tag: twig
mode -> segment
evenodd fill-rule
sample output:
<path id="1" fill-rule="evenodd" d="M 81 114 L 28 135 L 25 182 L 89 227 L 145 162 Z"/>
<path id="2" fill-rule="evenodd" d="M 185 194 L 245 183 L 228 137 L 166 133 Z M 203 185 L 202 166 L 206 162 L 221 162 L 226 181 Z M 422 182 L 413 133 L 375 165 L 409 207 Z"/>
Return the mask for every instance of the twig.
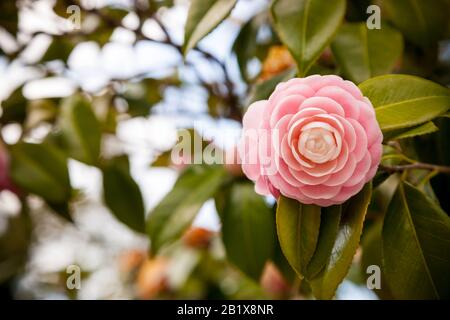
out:
<path id="1" fill-rule="evenodd" d="M 216 64 L 220 67 L 224 76 L 224 83 L 228 93 L 223 97 L 229 106 L 230 108 L 230 112 L 229 117 L 239 121 L 242 119 L 242 114 L 241 110 L 238 106 L 238 98 L 234 92 L 234 85 L 230 77 L 225 63 L 210 53 L 195 46 L 194 50 L 203 55 L 207 59 Z M 182 46 L 175 43 L 171 37 L 167 29 L 157 16 L 154 13 L 151 17 L 158 24 L 165 36 L 165 40 L 156 40 L 149 37 L 143 33 L 141 24 L 135 31 L 139 38 L 149 41 L 157 43 L 169 45 L 176 49 L 179 54 L 183 56 Z M 123 27 L 121 21 L 116 20 L 106 15 L 98 9 L 92 9 L 87 11 L 96 15 L 107 22 L 110 26 Z M 202 86 L 207 84 L 205 82 L 201 81 Z M 207 87 L 215 86 L 210 84 Z M 142 13 L 140 15 L 142 18 Z"/>
<path id="2" fill-rule="evenodd" d="M 419 162 L 417 162 L 412 164 L 398 165 L 380 165 L 379 167 L 380 169 L 390 173 L 401 172 L 408 170 L 416 169 L 420 169 L 436 171 L 441 173 L 450 174 L 450 167 L 438 165 Z"/>
<path id="3" fill-rule="evenodd" d="M 198 71 L 193 64 L 185 62 L 191 66 L 196 74 L 200 84 L 207 89 L 209 93 L 219 96 L 229 107 L 229 114 L 225 115 L 230 118 L 238 121 L 242 121 L 242 111 L 239 107 L 239 98 L 234 91 L 234 84 L 230 77 L 225 63 L 212 54 L 197 47 L 196 46 L 193 50 L 199 53 L 205 58 L 218 66 L 222 71 L 224 78 L 224 83 L 209 83 L 202 79 Z M 154 11 L 148 18 L 153 19 L 160 27 L 165 36 L 164 40 L 158 40 L 151 38 L 144 34 L 142 27 L 144 21 L 147 16 L 145 11 L 136 6 L 137 13 L 141 20 L 139 27 L 135 30 L 127 29 L 136 33 L 136 38 L 156 43 L 168 45 L 176 49 L 179 54 L 183 55 L 182 46 L 174 42 L 170 34 L 167 29 Z M 86 12 L 95 15 L 106 23 L 109 27 L 114 28 L 120 27 L 125 28 L 120 20 L 110 16 L 98 8 L 82 8 Z M 33 37 L 39 34 L 47 34 L 55 38 L 60 37 L 85 36 L 86 34 L 82 32 L 65 32 L 58 34 L 50 34 L 40 31 L 32 35 Z M 27 44 L 25 44 L 14 53 L 10 55 L 10 59 L 16 58 L 25 48 Z M 227 90 L 220 90 L 220 84 Z M 67 4 L 72 3 L 72 1 L 67 1 Z"/>

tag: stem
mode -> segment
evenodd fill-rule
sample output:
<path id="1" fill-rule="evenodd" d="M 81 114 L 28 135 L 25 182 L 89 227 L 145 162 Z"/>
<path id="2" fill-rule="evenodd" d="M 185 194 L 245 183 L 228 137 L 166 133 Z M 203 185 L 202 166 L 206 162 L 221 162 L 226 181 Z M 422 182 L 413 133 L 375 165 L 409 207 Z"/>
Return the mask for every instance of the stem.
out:
<path id="1" fill-rule="evenodd" d="M 450 174 L 450 167 L 432 164 L 417 162 L 412 164 L 398 165 L 380 165 L 379 167 L 380 169 L 390 173 L 401 172 L 408 170 L 416 169 L 420 169 L 436 171 L 441 173 Z"/>
<path id="2" fill-rule="evenodd" d="M 290 297 L 291 299 L 297 297 L 300 293 L 300 288 L 302 280 L 300 277 L 296 276 L 292 284 L 290 292 Z"/>

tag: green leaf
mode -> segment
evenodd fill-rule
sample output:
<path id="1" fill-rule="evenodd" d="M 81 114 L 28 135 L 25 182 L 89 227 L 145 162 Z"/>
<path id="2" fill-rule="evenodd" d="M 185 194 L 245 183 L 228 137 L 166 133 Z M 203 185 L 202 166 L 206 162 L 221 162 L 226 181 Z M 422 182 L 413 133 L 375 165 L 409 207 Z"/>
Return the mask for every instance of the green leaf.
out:
<path id="1" fill-rule="evenodd" d="M 27 101 L 22 93 L 22 87 L 19 87 L 11 93 L 9 97 L 5 100 L 1 102 L 0 124 L 7 124 L 12 122 L 16 122 L 23 123 L 27 115 Z"/>
<path id="2" fill-rule="evenodd" d="M 450 112 L 446 112 L 448 113 L 444 113 L 442 116 L 441 114 L 441 117 L 450 118 Z"/>
<path id="3" fill-rule="evenodd" d="M 359 193 L 351 198 L 342 205 L 342 212 L 341 219 L 335 242 L 329 259 L 322 271 L 317 277 L 310 281 L 311 286 L 314 296 L 318 299 L 331 299 L 334 295 L 337 288 L 348 272 L 354 255 L 358 247 L 365 217 L 370 200 L 372 191 L 371 185 L 369 182 Z"/>
<path id="4" fill-rule="evenodd" d="M 378 171 L 372 180 L 372 184 L 374 189 L 376 188 L 385 182 L 391 175 L 391 174 L 385 171 Z"/>
<path id="5" fill-rule="evenodd" d="M 381 29 L 368 30 L 366 23 L 347 23 L 342 26 L 336 36 L 331 46 L 335 57 L 342 70 L 344 76 L 348 78 L 354 82 L 359 83 L 372 77 L 385 74 L 390 73 L 401 56 L 403 48 L 402 35 L 396 30 L 384 24 Z"/>
<path id="6" fill-rule="evenodd" d="M 312 279 L 318 275 L 326 265 L 328 261 L 334 245 L 339 227 L 342 210 L 342 206 L 332 206 L 330 207 L 322 208 L 319 235 L 316 248 L 307 268 L 307 272 L 306 275 L 307 279 Z"/>
<path id="7" fill-rule="evenodd" d="M 25 130 L 29 130 L 37 126 L 43 122 L 47 121 L 52 123 L 58 111 L 58 107 L 55 99 L 38 99 L 29 101 L 27 108 L 27 113 L 26 120 L 24 126 L 25 126 Z"/>
<path id="8" fill-rule="evenodd" d="M 254 19 L 252 19 L 243 26 L 238 35 L 235 41 L 233 46 L 233 50 L 236 54 L 236 56 L 240 71 L 243 79 L 248 79 L 247 68 L 247 64 L 249 60 L 255 56 L 256 47 L 257 43 L 257 35 L 259 28 L 259 23 Z"/>
<path id="9" fill-rule="evenodd" d="M 104 200 L 106 204 L 117 219 L 131 228 L 136 231 L 144 233 L 145 231 L 145 212 L 144 205 L 140 189 L 129 173 L 129 166 L 128 159 L 126 156 L 122 156 L 109 160 L 102 169 L 103 175 Z"/>
<path id="10" fill-rule="evenodd" d="M 369 98 L 375 108 L 377 119 L 383 132 L 410 127 L 425 123 L 446 112 L 450 107 L 450 91 L 446 88 L 430 81 L 418 77 L 406 75 L 386 75 L 373 78 L 366 81 L 359 85 L 360 88 L 364 95 Z"/>
<path id="11" fill-rule="evenodd" d="M 151 164 L 152 167 L 169 167 L 172 163 L 171 158 L 171 154 L 172 154 L 171 150 L 167 150 L 169 151 L 166 151 L 157 156 L 156 158 Z"/>
<path id="12" fill-rule="evenodd" d="M 174 5 L 174 1 L 172 0 L 149 0 L 150 11 L 153 13 L 157 12 L 160 8 L 167 7 L 171 7 Z"/>
<path id="13" fill-rule="evenodd" d="M 11 176 L 15 184 L 27 191 L 42 197 L 50 203 L 59 204 L 67 202 L 70 198 L 71 192 L 67 163 L 67 160 L 63 153 L 54 147 L 48 144 L 34 144 L 21 142 L 11 147 L 10 151 L 11 157 Z"/>
<path id="14" fill-rule="evenodd" d="M 15 38 L 18 31 L 18 25 L 19 11 L 16 4 L 16 1 L 0 1 L 0 15 L 1 27 L 8 31 Z"/>
<path id="15" fill-rule="evenodd" d="M 425 47 L 429 46 L 443 38 L 447 29 L 448 13 L 450 10 L 448 2 L 444 0 L 425 1 L 415 0 L 382 0 L 383 9 L 385 8 L 390 18 L 397 28 L 402 31 L 406 38 L 416 44 Z"/>
<path id="16" fill-rule="evenodd" d="M 149 115 L 153 106 L 158 103 L 163 99 L 163 93 L 164 87 L 171 83 L 165 83 L 166 81 L 170 81 L 170 79 L 162 79 L 160 80 L 148 78 L 144 79 L 138 83 L 133 83 L 127 84 L 125 91 L 121 96 L 127 101 L 128 107 L 127 113 L 133 117 L 145 116 Z"/>
<path id="17" fill-rule="evenodd" d="M 298 276 L 294 269 L 291 266 L 284 255 L 281 248 L 278 237 L 277 238 L 277 239 L 272 260 L 287 282 L 292 283 Z"/>
<path id="18" fill-rule="evenodd" d="M 7 228 L 0 233 L 0 285 L 22 271 L 28 260 L 28 251 L 32 236 L 31 220 L 28 212 L 24 212 L 29 209 L 24 207 L 18 215 L 8 216 L 7 212 L 3 212 L 0 208 L 0 213 L 2 216 L 2 222 L 6 222 Z"/>
<path id="19" fill-rule="evenodd" d="M 283 81 L 287 81 L 295 76 L 295 69 L 290 69 L 277 75 L 267 80 L 257 83 L 253 86 L 251 91 L 249 95 L 249 100 L 248 104 L 252 103 L 256 101 L 261 100 L 268 99 L 270 95 L 274 90 L 277 84 Z"/>
<path id="20" fill-rule="evenodd" d="M 258 36 L 259 31 L 266 27 L 269 28 L 269 15 L 264 11 L 251 19 L 241 28 L 241 29 L 233 45 L 232 51 L 235 52 L 241 75 L 243 80 L 250 82 L 255 75 L 249 74 L 248 65 L 249 62 L 256 58 L 262 60 L 266 58 L 269 49 L 272 45 L 280 43 L 276 37 L 276 35 L 271 32 L 271 36 L 260 40 Z"/>
<path id="21" fill-rule="evenodd" d="M 337 30 L 344 16 L 346 3 L 346 0 L 337 0 L 333 1 L 323 0 L 274 0 L 271 7 L 272 14 L 275 28 L 281 40 L 288 48 L 297 63 L 298 75 L 303 77 L 330 41 Z"/>
<path id="22" fill-rule="evenodd" d="M 379 267 L 381 272 L 380 287 L 371 289 L 382 299 L 391 299 L 393 298 L 389 288 L 384 274 L 382 262 L 382 242 L 381 235 L 382 225 L 382 221 L 380 220 L 371 225 L 368 229 L 364 231 L 364 235 L 361 241 L 362 250 L 361 265 L 361 273 L 362 277 L 367 280 L 369 274 L 367 273 L 368 267 L 374 265 Z"/>
<path id="23" fill-rule="evenodd" d="M 281 248 L 285 256 L 290 264 L 300 277 L 304 277 L 306 273 L 307 267 L 315 251 L 319 234 L 321 215 L 321 207 L 313 205 L 304 205 L 296 200 L 280 196 L 278 201 L 276 217 L 277 232 Z"/>
<path id="24" fill-rule="evenodd" d="M 429 147 L 421 152 L 420 157 L 421 161 L 428 161 L 423 154 L 426 153 L 432 162 L 430 162 L 448 166 L 450 165 L 450 141 L 448 137 L 450 136 L 450 118 L 442 118 L 437 121 L 440 130 L 435 135 L 435 137 L 430 136 L 426 138 L 434 138 L 436 142 L 428 144 L 435 148 L 428 151 Z M 433 182 L 434 190 L 439 199 L 439 201 L 442 207 L 446 212 L 450 212 L 450 197 L 448 197 L 448 191 L 450 188 L 450 175 L 439 174 L 433 178 Z M 423 142 L 419 142 L 423 147 Z"/>
<path id="25" fill-rule="evenodd" d="M 130 12 L 124 7 L 116 6 L 118 7 L 112 6 L 110 7 L 105 7 L 101 9 L 103 14 L 104 14 L 117 21 L 122 21 Z"/>
<path id="26" fill-rule="evenodd" d="M 388 207 L 384 222 L 382 233 L 384 269 L 389 286 L 395 298 L 402 299 L 448 299 L 450 295 L 450 275 L 448 271 L 450 267 L 450 219 L 447 215 L 438 205 L 409 183 L 403 181 L 398 187 Z"/>
<path id="27" fill-rule="evenodd" d="M 76 44 L 69 38 L 63 37 L 54 37 L 50 45 L 40 61 L 44 62 L 56 60 L 61 60 L 66 63 L 72 51 Z"/>
<path id="28" fill-rule="evenodd" d="M 222 236 L 227 254 L 229 260 L 250 277 L 258 281 L 266 263 L 273 255 L 276 240 L 275 219 L 271 210 L 265 202 L 264 198 L 255 193 L 253 184 L 246 183 L 237 183 L 232 186 L 222 214 Z"/>
<path id="29" fill-rule="evenodd" d="M 63 143 L 67 150 L 70 157 L 88 164 L 95 165 L 98 161 L 100 151 L 101 133 L 101 129 L 100 124 L 95 115 L 90 105 L 90 103 L 83 98 L 78 96 L 72 96 L 64 101 L 62 104 L 59 124 L 63 135 Z"/>
<path id="30" fill-rule="evenodd" d="M 367 12 L 367 8 L 371 5 L 372 1 L 370 0 L 348 0 L 347 2 L 346 15 L 345 14 L 346 21 L 356 22 L 365 21 L 367 20 L 368 16 Z"/>
<path id="31" fill-rule="evenodd" d="M 224 102 L 222 97 L 212 94 L 210 94 L 207 101 L 208 108 L 208 112 L 211 117 L 218 118 L 222 118 L 226 115 L 228 111 L 228 107 Z"/>
<path id="32" fill-rule="evenodd" d="M 163 167 L 183 165 L 183 163 L 198 163 L 204 155 L 203 151 L 211 142 L 211 141 L 201 136 L 195 129 L 191 128 L 188 129 L 184 128 L 177 131 L 177 140 L 175 147 L 162 153 L 150 164 L 155 167 Z M 180 159 L 173 159 L 174 153 Z"/>
<path id="33" fill-rule="evenodd" d="M 221 185 L 227 173 L 222 166 L 207 166 L 195 165 L 189 167 L 181 174 L 172 190 L 156 207 L 151 213 L 147 221 L 147 232 L 151 240 L 152 253 L 155 254 L 165 245 L 172 243 L 181 236 L 185 229 L 189 227 L 197 213 L 206 201 L 214 195 Z"/>
<path id="34" fill-rule="evenodd" d="M 200 40 L 204 38 L 207 35 L 228 16 L 238 0 L 192 0 L 189 10 L 185 30 L 185 35 L 184 44 L 182 49 L 184 54 L 186 55 L 188 51 L 194 48 Z"/>
<path id="35" fill-rule="evenodd" d="M 138 99 L 130 97 L 125 99 L 127 101 L 128 107 L 128 111 L 127 109 L 128 114 L 132 117 L 145 117 L 149 115 L 151 111 L 152 105 L 144 98 L 140 98 Z"/>
<path id="36" fill-rule="evenodd" d="M 392 140 L 398 140 L 427 134 L 432 133 L 438 131 L 438 127 L 431 121 L 425 123 L 411 128 L 401 129 L 390 131 L 385 134 L 384 135 L 384 139 L 385 141 Z"/>

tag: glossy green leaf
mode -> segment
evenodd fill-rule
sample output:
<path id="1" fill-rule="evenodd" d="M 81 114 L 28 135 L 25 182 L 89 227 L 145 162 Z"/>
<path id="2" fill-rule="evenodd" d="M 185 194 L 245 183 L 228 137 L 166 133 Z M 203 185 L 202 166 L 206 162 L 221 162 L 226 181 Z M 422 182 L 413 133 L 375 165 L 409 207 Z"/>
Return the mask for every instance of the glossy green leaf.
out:
<path id="1" fill-rule="evenodd" d="M 384 134 L 384 137 L 383 137 L 385 141 L 392 140 L 397 140 L 401 139 L 410 138 L 417 136 L 428 134 L 438 131 L 438 127 L 431 121 L 425 123 L 411 128 L 401 129 L 390 131 Z"/>
<path id="2" fill-rule="evenodd" d="M 204 155 L 206 158 L 206 156 L 203 152 L 205 148 L 209 145 L 211 141 L 202 137 L 193 127 L 188 129 L 180 129 L 177 133 L 177 138 L 176 149 L 174 148 L 166 151 L 162 153 L 153 161 L 151 165 L 155 167 L 161 167 L 176 166 L 181 163 L 187 162 L 188 163 L 198 163 Z M 179 159 L 172 159 L 175 153 Z"/>
<path id="3" fill-rule="evenodd" d="M 343 25 L 340 29 L 332 43 L 332 50 L 337 61 L 342 70 L 344 76 L 354 82 L 359 83 L 375 76 L 386 74 L 391 72 L 402 53 L 403 47 L 402 37 L 400 33 L 387 25 L 383 25 L 381 29 L 368 29 L 366 23 L 362 22 L 360 23 L 348 23 Z"/>
<path id="4" fill-rule="evenodd" d="M 72 223 L 74 222 L 71 215 L 71 210 L 70 203 L 68 202 L 56 203 L 48 202 L 49 201 L 46 202 L 50 209 L 57 214 L 67 220 Z"/>
<path id="5" fill-rule="evenodd" d="M 267 80 L 257 83 L 253 86 L 251 91 L 249 95 L 249 100 L 248 104 L 260 100 L 268 99 L 270 95 L 278 84 L 283 81 L 287 81 L 295 76 L 295 69 L 289 69 Z"/>
<path id="6" fill-rule="evenodd" d="M 275 28 L 281 40 L 288 48 L 297 63 L 298 75 L 303 77 L 326 46 L 331 41 L 333 36 L 336 32 L 344 16 L 346 3 L 346 0 L 337 0 L 333 1 L 323 0 L 274 0 L 271 7 L 272 14 Z"/>
<path id="7" fill-rule="evenodd" d="M 10 123 L 15 122 L 23 123 L 27 115 L 27 101 L 23 95 L 22 91 L 23 87 L 19 87 L 12 92 L 8 98 L 1 102 L 1 109 L 0 124 L 6 124 Z"/>
<path id="8" fill-rule="evenodd" d="M 319 236 L 317 241 L 317 245 L 313 255 L 307 267 L 307 271 L 306 275 L 307 279 L 312 279 L 318 275 L 326 265 L 328 261 L 334 245 L 339 227 L 342 210 L 342 206 L 336 205 L 337 206 L 326 207 L 321 209 L 321 215 Z"/>
<path id="9" fill-rule="evenodd" d="M 128 159 L 126 156 L 122 156 L 109 160 L 102 169 L 103 177 L 104 201 L 108 207 L 117 219 L 131 228 L 136 231 L 141 232 L 145 232 L 145 212 L 143 200 L 139 187 L 130 175 Z"/>
<path id="10" fill-rule="evenodd" d="M 199 41 L 207 35 L 228 16 L 238 0 L 192 0 L 189 9 L 185 30 L 185 36 L 183 48 L 183 53 L 185 54 L 190 50 L 196 46 Z"/>
<path id="11" fill-rule="evenodd" d="M 281 248 L 285 256 L 290 264 L 299 275 L 299 276 L 304 277 L 306 273 L 307 267 L 315 251 L 319 234 L 321 215 L 321 207 L 313 205 L 304 205 L 296 200 L 281 196 L 278 201 L 276 217 L 277 233 Z"/>
<path id="12" fill-rule="evenodd" d="M 359 85 L 364 95 L 369 98 L 375 108 L 377 119 L 383 132 L 410 127 L 425 123 L 446 112 L 450 107 L 450 93 L 449 89 L 427 80 L 418 77 L 406 75 L 385 75 L 373 78 L 366 81 Z"/>
<path id="13" fill-rule="evenodd" d="M 257 39 L 257 35 L 260 25 L 256 19 L 252 19 L 243 26 L 238 35 L 235 41 L 233 46 L 233 50 L 236 54 L 236 56 L 240 71 L 243 79 L 248 79 L 247 68 L 247 64 L 250 59 L 254 57 L 256 53 Z"/>
<path id="14" fill-rule="evenodd" d="M 23 209 L 18 215 L 10 216 L 0 208 L 0 213 L 2 216 L 2 221 L 6 222 L 7 228 L 0 233 L 0 286 L 5 281 L 9 280 L 18 273 L 22 271 L 27 262 L 29 252 L 28 251 L 32 236 L 31 220 L 28 212 L 25 212 L 27 208 Z"/>
<path id="15" fill-rule="evenodd" d="M 221 217 L 222 221 L 222 236 L 228 259 L 246 274 L 252 278 L 258 281 L 265 265 L 267 261 L 271 258 L 274 251 L 276 237 L 275 224 L 275 218 L 271 210 L 266 203 L 263 197 L 255 193 L 253 184 L 245 183 L 237 183 L 232 186 Z"/>
<path id="16" fill-rule="evenodd" d="M 281 248 L 278 237 L 277 236 L 274 252 L 272 259 L 273 262 L 278 269 L 281 273 L 283 275 L 284 279 L 290 283 L 294 283 L 293 282 L 298 276 L 294 269 L 291 266 L 284 255 Z"/>
<path id="17" fill-rule="evenodd" d="M 438 163 L 442 165 L 450 166 L 450 139 L 448 138 L 450 135 L 450 118 L 441 118 L 436 122 L 439 127 L 439 131 L 435 135 L 435 141 L 432 145 L 436 151 L 423 150 L 421 154 L 421 160 L 425 161 L 429 161 L 432 163 Z M 450 212 L 450 198 L 448 195 L 448 191 L 450 188 L 450 175 L 439 174 L 433 178 L 433 184 L 434 190 L 444 211 Z M 424 153 L 427 153 L 430 160 L 422 158 Z"/>
<path id="18" fill-rule="evenodd" d="M 106 15 L 118 21 L 121 21 L 131 12 L 129 11 L 123 7 L 118 6 L 116 7 L 112 6 L 108 6 L 101 9 L 104 13 Z"/>
<path id="19" fill-rule="evenodd" d="M 346 13 L 345 17 L 346 21 L 354 22 L 365 21 L 368 19 L 368 15 L 367 10 L 370 5 L 371 5 L 372 1 L 370 0 L 348 0 L 347 3 Z"/>
<path id="20" fill-rule="evenodd" d="M 50 45 L 40 61 L 44 62 L 56 60 L 61 60 L 66 63 L 72 51 L 76 44 L 69 38 L 63 37 L 55 37 L 52 41 Z"/>
<path id="21" fill-rule="evenodd" d="M 447 215 L 438 205 L 409 183 L 400 183 L 395 194 L 388 207 L 384 222 L 382 233 L 384 269 L 389 286 L 395 298 L 404 299 L 448 299 L 450 295 L 450 274 L 447 270 L 450 270 L 450 219 Z"/>
<path id="22" fill-rule="evenodd" d="M 25 124 L 26 131 L 31 129 L 46 121 L 51 122 L 53 121 L 58 111 L 57 99 L 38 99 L 36 100 L 32 100 L 28 102 L 27 109 L 27 114 Z"/>
<path id="23" fill-rule="evenodd" d="M 150 8 L 149 8 L 151 12 L 157 12 L 158 9 L 165 7 L 172 7 L 174 4 L 174 0 L 149 0 L 149 4 Z"/>
<path id="24" fill-rule="evenodd" d="M 226 172 L 222 166 L 208 166 L 194 165 L 185 170 L 179 177 L 172 190 L 152 211 L 149 216 L 147 223 L 147 232 L 151 240 L 152 253 L 156 254 L 163 246 L 171 243 L 178 239 L 189 226 L 204 203 L 213 196 L 220 186 L 226 176 Z"/>
<path id="25" fill-rule="evenodd" d="M 18 31 L 18 26 L 19 12 L 16 1 L 0 1 L 0 15 L 1 27 L 8 31 L 15 38 Z"/>
<path id="26" fill-rule="evenodd" d="M 447 112 L 443 114 L 442 113 L 441 117 L 450 118 L 450 112 Z"/>
<path id="27" fill-rule="evenodd" d="M 450 10 L 449 3 L 444 0 L 423 1 L 417 0 L 383 0 L 382 5 L 389 17 L 398 29 L 401 30 L 407 39 L 416 44 L 425 47 L 432 45 L 444 36 L 447 29 L 448 13 Z"/>
<path id="28" fill-rule="evenodd" d="M 361 263 L 361 274 L 363 278 L 367 281 L 368 276 L 370 276 L 367 271 L 370 266 L 379 266 L 381 273 L 380 284 L 380 288 L 373 288 L 372 290 L 382 299 L 391 299 L 393 298 L 385 278 L 382 261 L 382 242 L 381 235 L 382 225 L 382 221 L 377 221 L 366 230 L 364 232 L 363 238 L 361 241 L 362 252 Z"/>
<path id="29" fill-rule="evenodd" d="M 151 164 L 152 167 L 168 167 L 172 164 L 171 157 L 171 149 L 160 154 Z"/>
<path id="30" fill-rule="evenodd" d="M 163 99 L 162 92 L 165 86 L 172 83 L 166 83 L 166 81 L 171 81 L 168 79 L 156 79 L 149 78 L 141 80 L 139 83 L 128 83 L 124 92 L 121 96 L 125 99 L 128 105 L 127 113 L 133 117 L 145 116 L 149 115 L 153 106 L 158 103 Z"/>
<path id="31" fill-rule="evenodd" d="M 97 163 L 100 151 L 101 133 L 101 129 L 100 124 L 95 115 L 90 105 L 90 103 L 83 98 L 78 96 L 73 96 L 63 101 L 62 105 L 59 125 L 63 135 L 62 139 L 64 145 L 68 152 L 69 156 L 77 160 L 93 165 Z"/>
<path id="32" fill-rule="evenodd" d="M 325 266 L 317 277 L 310 281 L 311 286 L 314 296 L 318 299 L 331 299 L 334 295 L 337 288 L 348 272 L 354 255 L 358 247 L 365 217 L 371 197 L 371 185 L 369 182 L 359 193 L 351 198 L 342 205 L 342 212 L 341 219 L 335 242 L 329 259 Z"/>
<path id="33" fill-rule="evenodd" d="M 48 144 L 34 144 L 21 142 L 11 147 L 10 152 L 12 160 L 10 173 L 13 180 L 20 188 L 40 196 L 49 202 L 57 204 L 66 202 L 70 197 L 71 191 L 66 158 L 63 153 L 54 147 Z"/>
<path id="34" fill-rule="evenodd" d="M 372 184 L 374 189 L 378 187 L 386 181 L 391 175 L 392 174 L 385 171 L 381 171 L 381 170 L 377 172 L 372 180 Z"/>
<path id="35" fill-rule="evenodd" d="M 268 13 L 264 11 L 251 19 L 243 25 L 233 45 L 232 51 L 235 52 L 242 79 L 247 82 L 251 82 L 257 74 L 252 74 L 249 69 L 248 64 L 255 59 L 259 59 L 262 63 L 267 57 L 269 49 L 273 46 L 280 43 L 275 34 L 271 32 L 264 37 L 259 37 L 261 31 L 270 29 L 270 22 Z"/>

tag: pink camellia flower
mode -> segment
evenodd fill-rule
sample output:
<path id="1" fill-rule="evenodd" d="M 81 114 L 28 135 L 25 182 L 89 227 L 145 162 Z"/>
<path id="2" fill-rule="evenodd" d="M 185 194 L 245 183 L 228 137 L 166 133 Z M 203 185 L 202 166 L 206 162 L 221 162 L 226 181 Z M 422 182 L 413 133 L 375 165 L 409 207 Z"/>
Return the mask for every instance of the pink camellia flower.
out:
<path id="1" fill-rule="evenodd" d="M 276 198 L 281 194 L 305 204 L 315 204 L 321 206 L 328 206 L 342 203 L 360 191 L 364 185 L 375 175 L 382 153 L 382 134 L 376 119 L 372 104 L 353 83 L 334 75 L 321 76 L 314 75 L 304 78 L 295 78 L 279 84 L 268 100 L 257 101 L 250 105 L 243 119 L 243 133 L 239 146 L 239 151 L 245 175 L 256 183 L 255 191 L 263 195 L 273 194 Z"/>

